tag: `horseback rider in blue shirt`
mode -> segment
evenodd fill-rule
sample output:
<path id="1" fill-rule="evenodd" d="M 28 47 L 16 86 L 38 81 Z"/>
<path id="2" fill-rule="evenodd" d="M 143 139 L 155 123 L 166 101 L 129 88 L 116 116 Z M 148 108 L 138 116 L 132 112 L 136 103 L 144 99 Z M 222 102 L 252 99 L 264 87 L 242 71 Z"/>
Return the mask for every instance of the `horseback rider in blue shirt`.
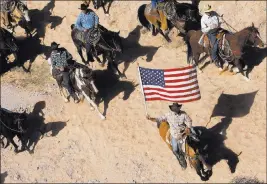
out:
<path id="1" fill-rule="evenodd" d="M 83 10 L 82 11 L 79 15 L 76 21 L 75 27 L 79 30 L 84 32 L 85 34 L 89 29 L 96 28 L 97 30 L 99 22 L 99 18 L 92 10 L 88 9 L 88 6 L 84 4 L 81 4 L 81 7 L 79 9 Z M 84 38 L 83 40 L 85 41 Z"/>

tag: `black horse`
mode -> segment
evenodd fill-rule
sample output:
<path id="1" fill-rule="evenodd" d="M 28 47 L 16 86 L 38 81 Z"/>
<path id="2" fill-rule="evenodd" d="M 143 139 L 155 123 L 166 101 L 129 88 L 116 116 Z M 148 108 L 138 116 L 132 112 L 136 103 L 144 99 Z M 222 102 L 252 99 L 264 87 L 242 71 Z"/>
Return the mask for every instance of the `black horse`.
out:
<path id="1" fill-rule="evenodd" d="M 167 18 L 167 25 L 170 31 L 173 27 L 175 27 L 180 31 L 179 35 L 181 36 L 185 36 L 188 31 L 191 30 L 199 30 L 201 27 L 201 16 L 197 5 L 186 3 L 179 3 L 175 1 L 171 1 L 164 5 L 163 11 Z M 160 24 L 162 24 L 160 22 L 156 21 L 154 17 L 150 15 L 149 16 L 148 10 L 151 5 L 152 4 L 144 4 L 139 7 L 138 12 L 138 19 L 142 26 L 151 31 L 153 35 L 156 35 L 158 31 L 168 42 L 172 42 L 168 36 L 168 31 L 165 35 L 161 29 L 156 29 L 154 24 L 152 24 L 156 22 Z"/>
<path id="2" fill-rule="evenodd" d="M 1 66 L 3 64 L 2 62 L 4 61 L 8 62 L 8 58 L 7 57 L 12 54 L 14 55 L 15 59 L 14 63 L 17 62 L 18 58 L 17 56 L 18 50 L 19 50 L 16 42 L 16 38 L 14 37 L 12 33 L 11 33 L 5 29 L 4 28 L 0 28 L 0 52 Z"/>
<path id="3" fill-rule="evenodd" d="M 2 108 L 0 108 L 0 125 L 1 123 L 0 130 L 0 135 L 1 135 L 7 139 L 7 145 L 4 147 L 7 147 L 11 142 L 14 147 L 15 147 L 14 152 L 15 150 L 15 153 L 21 152 L 27 149 L 31 155 L 32 153 L 32 151 L 28 148 L 26 139 L 24 137 L 27 131 L 28 127 L 27 123 L 26 122 L 27 118 L 27 114 L 25 111 L 22 113 L 12 112 L 6 109 Z M 21 150 L 19 151 L 17 146 L 13 139 L 16 135 L 17 136 L 21 142 L 22 144 Z M 1 141 L 2 143 L 2 138 Z"/>
<path id="4" fill-rule="evenodd" d="M 91 1 L 92 1 L 95 9 L 97 10 L 101 7 L 102 7 L 105 14 L 108 15 L 109 15 L 109 11 L 112 3 L 113 1 L 114 0 L 85 0 L 86 4 L 89 5 Z M 105 5 L 108 4 L 108 8 L 106 10 Z"/>
<path id="5" fill-rule="evenodd" d="M 87 43 L 85 43 L 76 37 L 79 31 L 80 30 L 74 29 L 74 24 L 70 26 L 72 30 L 71 35 L 73 41 L 82 60 L 85 64 L 87 64 L 94 61 L 94 58 L 96 58 L 98 62 L 104 65 L 107 60 L 108 62 L 108 69 L 110 69 L 114 68 L 116 72 L 118 72 L 121 77 L 125 77 L 125 75 L 120 72 L 118 68 L 118 64 L 115 61 L 115 60 L 117 53 L 122 53 L 123 51 L 122 41 L 120 36 L 119 35 L 120 32 L 114 32 L 110 31 L 103 27 L 103 26 L 99 25 L 100 36 L 99 41 L 94 45 L 96 46 L 91 46 L 89 50 L 87 45 L 92 43 L 87 39 L 86 40 Z M 82 48 L 85 48 L 87 56 L 87 60 L 86 62 L 82 54 Z M 99 59 L 98 55 L 103 55 L 103 62 Z"/>

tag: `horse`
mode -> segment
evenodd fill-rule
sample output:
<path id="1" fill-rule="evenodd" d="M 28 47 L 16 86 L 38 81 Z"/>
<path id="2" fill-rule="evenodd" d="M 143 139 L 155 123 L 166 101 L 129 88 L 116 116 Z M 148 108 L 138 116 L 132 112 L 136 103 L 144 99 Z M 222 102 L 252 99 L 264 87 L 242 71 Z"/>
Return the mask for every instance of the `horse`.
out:
<path id="1" fill-rule="evenodd" d="M 94 75 L 93 71 L 86 66 L 81 64 L 74 61 L 71 61 L 70 66 L 69 64 L 70 71 L 70 75 L 71 83 L 74 89 L 76 94 L 79 94 L 76 96 L 79 96 L 80 100 L 84 100 L 81 98 L 85 98 L 89 103 L 93 111 L 94 108 L 98 113 L 101 119 L 104 120 L 105 116 L 99 111 L 95 101 L 98 90 L 95 85 L 94 82 Z M 50 65 L 50 71 L 53 77 L 56 81 L 58 85 L 59 89 L 60 95 L 63 96 L 65 102 L 69 102 L 69 99 L 70 95 L 66 89 L 61 85 L 62 81 L 62 77 L 59 75 L 53 75 L 52 72 L 52 66 L 50 62 L 48 61 Z"/>
<path id="2" fill-rule="evenodd" d="M 252 26 L 245 28 L 238 32 L 234 33 L 230 33 L 229 31 L 222 29 L 221 28 L 217 37 L 219 46 L 218 49 L 219 57 L 221 61 L 220 66 L 220 70 L 226 70 L 222 67 L 223 63 L 228 63 L 227 69 L 229 67 L 229 63 L 236 67 L 239 71 L 245 78 L 248 82 L 250 80 L 248 75 L 250 68 L 248 65 L 246 66 L 242 58 L 243 53 L 243 49 L 247 46 L 257 46 L 264 47 L 264 44 L 260 37 L 260 34 L 258 30 L 252 22 Z M 192 60 L 198 68 L 201 73 L 203 71 L 199 67 L 200 60 L 199 59 L 201 53 L 206 53 L 206 58 L 209 54 L 209 49 L 210 45 L 209 41 L 205 41 L 206 39 L 204 37 L 204 44 L 209 45 L 205 47 L 199 44 L 199 41 L 202 35 L 201 30 L 196 31 L 191 29 L 187 34 L 184 40 L 187 44 L 187 63 L 191 63 Z M 245 75 L 244 71 L 244 67 L 248 67 Z M 236 74 L 236 71 L 233 72 Z"/>
<path id="3" fill-rule="evenodd" d="M 112 66 L 118 72 L 120 77 L 125 77 L 125 75 L 119 71 L 118 66 L 118 65 L 115 61 L 116 53 L 122 53 L 123 51 L 122 41 L 120 35 L 119 37 L 120 32 L 114 32 L 110 31 L 103 27 L 103 26 L 99 25 L 99 29 L 100 33 L 99 34 L 99 41 L 98 41 L 94 44 L 92 44 L 96 46 L 91 46 L 91 49 L 88 49 L 87 45 L 92 43 L 90 41 L 90 38 L 87 37 L 87 43 L 85 43 L 79 39 L 77 38 L 77 34 L 79 34 L 79 30 L 78 30 L 74 28 L 74 24 L 72 24 L 71 27 L 71 35 L 73 42 L 76 47 L 79 54 L 83 62 L 86 64 L 94 61 L 95 57 L 99 63 L 103 65 L 104 65 L 107 60 L 108 62 L 108 66 L 111 70 Z M 87 55 L 87 59 L 88 61 L 86 62 L 82 54 L 82 48 L 85 48 Z M 100 55 L 103 54 L 103 61 L 102 63 L 98 56 Z"/>
<path id="4" fill-rule="evenodd" d="M 167 25 L 168 29 L 167 33 L 164 34 L 162 30 L 160 28 L 156 28 L 158 23 L 159 27 L 161 24 L 160 20 L 156 18 L 156 17 L 149 14 L 149 12 L 151 8 L 151 4 L 144 4 L 139 7 L 138 12 L 138 19 L 142 26 L 146 28 L 147 30 L 152 31 L 152 35 L 154 36 L 159 32 L 168 42 L 172 42 L 168 36 L 170 30 L 174 27 L 175 27 L 180 31 L 179 35 L 181 36 L 185 36 L 186 32 L 190 30 L 199 30 L 201 27 L 200 21 L 201 19 L 201 15 L 200 17 L 198 6 L 192 4 L 186 3 L 179 3 L 175 1 L 170 1 L 166 3 L 165 4 L 163 10 L 164 13 L 167 18 Z"/>
<path id="5" fill-rule="evenodd" d="M 113 1 L 113 0 L 83 0 L 83 2 L 87 5 L 89 5 L 91 1 L 93 2 L 94 8 L 94 9 L 98 10 L 101 6 L 102 7 L 104 12 L 106 16 L 109 16 L 109 12 L 111 5 Z M 105 6 L 108 2 L 108 6 L 107 11 L 105 7 Z"/>
<path id="6" fill-rule="evenodd" d="M 12 54 L 13 54 L 15 59 L 14 63 L 18 61 L 18 53 L 19 49 L 16 42 L 16 38 L 14 37 L 12 33 L 11 33 L 5 29 L 0 27 L 0 54 L 1 62 L 4 61 L 8 61 L 8 59 L 7 57 Z"/>
<path id="7" fill-rule="evenodd" d="M 22 27 L 24 29 L 27 36 L 28 37 L 32 37 L 31 29 L 32 31 L 31 23 L 31 19 L 29 15 L 29 10 L 25 4 L 23 2 L 19 1 L 12 1 L 13 4 L 11 5 L 10 18 L 12 26 L 12 28 L 11 28 L 13 33 L 15 32 L 15 28 L 18 26 Z M 1 17 L 4 17 L 2 11 L 1 13 Z"/>
<path id="8" fill-rule="evenodd" d="M 206 150 L 208 145 L 204 146 L 203 148 L 199 146 L 201 132 L 197 131 L 194 135 L 189 129 L 187 129 L 184 134 L 185 138 L 185 144 L 184 142 L 185 150 L 185 155 L 188 159 L 191 167 L 193 167 L 196 171 L 199 176 L 200 176 L 201 180 L 206 181 L 209 179 L 212 174 L 212 168 L 206 163 L 204 155 L 205 151 Z M 172 147 L 170 139 L 169 133 L 168 132 L 170 128 L 168 123 L 164 121 L 156 124 L 159 130 L 159 133 L 164 142 L 168 145 L 169 148 L 172 152 Z M 180 160 L 178 160 L 180 164 L 186 166 L 185 158 Z M 204 165 L 209 169 L 205 172 Z"/>
<path id="9" fill-rule="evenodd" d="M 27 141 L 24 137 L 27 131 L 28 127 L 26 123 L 27 118 L 27 114 L 26 111 L 22 112 L 23 113 L 12 112 L 6 109 L 2 108 L 0 108 L 0 125 L 1 123 L 0 130 L 0 135 L 7 139 L 7 145 L 5 146 L 6 148 L 9 144 L 10 143 L 15 147 L 14 151 L 17 155 L 18 152 L 21 152 L 27 149 L 27 151 L 31 154 L 33 153 L 29 148 L 27 145 Z M 17 146 L 13 139 L 16 135 L 17 136 L 21 142 L 22 144 L 21 150 L 19 151 Z M 3 146 L 3 140 L 1 137 L 1 143 Z"/>

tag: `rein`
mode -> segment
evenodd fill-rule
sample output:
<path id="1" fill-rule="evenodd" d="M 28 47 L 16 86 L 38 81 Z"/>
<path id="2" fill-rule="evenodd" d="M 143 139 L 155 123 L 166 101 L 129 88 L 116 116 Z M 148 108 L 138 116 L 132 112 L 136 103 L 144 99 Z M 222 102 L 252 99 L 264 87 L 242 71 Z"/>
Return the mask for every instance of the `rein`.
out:
<path id="1" fill-rule="evenodd" d="M 224 53 L 224 50 L 219 49 L 219 54 L 221 58 L 228 62 L 231 62 L 239 56 L 241 57 L 243 53 L 240 49 L 240 51 L 238 50 L 232 50 L 229 44 L 229 42 L 224 38 L 222 38 L 226 40 L 226 41 L 227 42 L 222 44 L 227 44 L 227 47 L 225 47 L 230 49 L 227 50 L 227 54 Z M 248 45 L 247 43 L 252 34 L 252 31 L 249 31 L 249 35 L 246 38 L 243 45 L 240 47 L 243 47 Z M 253 41 L 253 46 L 255 43 L 255 38 Z"/>
<path id="2" fill-rule="evenodd" d="M 9 127 L 0 119 L 0 122 L 7 128 L 12 131 L 19 133 L 24 133 L 26 131 L 20 130 L 16 130 Z M 20 127 L 19 129 L 21 129 Z"/>
<path id="3" fill-rule="evenodd" d="M 115 49 L 110 46 L 105 40 L 102 36 L 101 34 L 102 41 L 103 40 L 108 47 L 108 50 L 111 50 L 112 52 L 116 51 L 117 48 L 115 42 L 113 37 L 112 39 L 113 44 L 114 42 L 115 48 Z"/>

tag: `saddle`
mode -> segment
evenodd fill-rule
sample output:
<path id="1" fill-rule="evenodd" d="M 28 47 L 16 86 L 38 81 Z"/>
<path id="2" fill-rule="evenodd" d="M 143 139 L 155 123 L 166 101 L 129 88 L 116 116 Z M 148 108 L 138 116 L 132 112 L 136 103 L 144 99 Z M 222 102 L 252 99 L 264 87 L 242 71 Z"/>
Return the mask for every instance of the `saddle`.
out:
<path id="1" fill-rule="evenodd" d="M 89 30 L 85 32 L 78 30 L 77 30 L 76 34 L 76 38 L 82 42 L 86 44 L 88 43 L 94 46 L 97 44 L 101 37 L 101 32 L 100 30 L 95 28 L 93 28 L 89 29 Z"/>
<path id="2" fill-rule="evenodd" d="M 206 48 L 210 48 L 211 50 L 212 46 L 211 43 L 207 35 L 206 34 L 202 34 L 202 35 L 199 41 L 199 44 L 205 47 Z M 223 29 L 219 29 L 219 30 L 216 35 L 216 39 L 220 42 L 221 40 L 225 39 L 225 34 L 229 32 L 228 31 Z"/>
<path id="3" fill-rule="evenodd" d="M 166 135 L 166 139 L 167 145 L 168 143 L 171 147 L 172 146 L 171 141 L 170 142 L 171 138 L 170 129 L 169 129 Z M 186 149 L 185 150 L 186 146 L 186 137 L 184 138 L 181 140 L 180 140 L 183 153 L 185 153 Z"/>

